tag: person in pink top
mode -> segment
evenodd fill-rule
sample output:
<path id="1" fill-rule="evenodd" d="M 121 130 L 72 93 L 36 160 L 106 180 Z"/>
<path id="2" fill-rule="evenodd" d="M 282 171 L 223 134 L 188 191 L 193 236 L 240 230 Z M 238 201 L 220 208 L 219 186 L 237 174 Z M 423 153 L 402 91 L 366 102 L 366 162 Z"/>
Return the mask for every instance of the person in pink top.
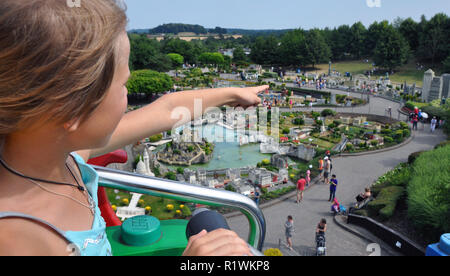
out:
<path id="1" fill-rule="evenodd" d="M 306 173 L 306 186 L 308 187 L 311 181 L 310 174 L 311 176 L 311 171 L 309 170 L 311 170 L 313 166 L 311 165 L 310 164 L 309 168 Z"/>

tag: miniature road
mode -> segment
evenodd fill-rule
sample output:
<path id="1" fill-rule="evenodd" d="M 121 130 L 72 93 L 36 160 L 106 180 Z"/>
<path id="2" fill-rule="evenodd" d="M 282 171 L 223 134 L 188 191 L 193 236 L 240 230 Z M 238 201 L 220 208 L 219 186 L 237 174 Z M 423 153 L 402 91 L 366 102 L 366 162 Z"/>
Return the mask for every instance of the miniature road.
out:
<path id="1" fill-rule="evenodd" d="M 321 218 L 327 218 L 328 228 L 326 235 L 327 243 L 327 256 L 367 256 L 371 253 L 366 250 L 369 242 L 343 229 L 334 222 L 330 210 L 331 203 L 327 201 L 329 196 L 329 185 L 319 184 L 311 187 L 305 192 L 303 202 L 297 206 L 295 196 L 268 207 L 261 206 L 266 220 L 266 235 L 264 250 L 270 248 L 279 248 L 279 239 L 285 242 L 284 225 L 288 215 L 293 215 L 295 230 L 292 240 L 295 253 L 289 252 L 285 249 L 281 251 L 286 255 L 315 255 L 314 230 Z M 414 131 L 415 135 L 411 142 L 399 148 L 389 151 L 360 156 L 333 158 L 333 169 L 332 173 L 337 175 L 339 183 L 336 196 L 344 206 L 348 206 L 354 202 L 357 194 L 362 192 L 382 175 L 402 162 L 406 162 L 409 155 L 414 152 L 425 150 L 430 150 L 437 144 L 446 139 L 446 135 L 439 129 L 434 134 L 430 133 L 428 124 L 423 127 L 419 124 L 419 131 Z M 393 118 L 398 119 L 398 110 L 400 104 L 377 97 L 371 97 L 370 104 L 370 114 L 385 115 L 385 110 L 388 106 L 392 107 Z M 244 216 L 237 216 L 228 219 L 230 227 L 244 239 L 248 238 L 248 222 Z M 353 108 L 355 113 L 369 113 L 369 106 Z M 384 250 L 382 245 L 382 255 L 392 255 L 393 250 Z M 337 112 L 349 112 L 349 108 L 338 108 Z M 343 94 L 347 92 L 332 90 L 333 93 Z M 313 110 L 320 110 L 324 108 L 317 108 Z"/>

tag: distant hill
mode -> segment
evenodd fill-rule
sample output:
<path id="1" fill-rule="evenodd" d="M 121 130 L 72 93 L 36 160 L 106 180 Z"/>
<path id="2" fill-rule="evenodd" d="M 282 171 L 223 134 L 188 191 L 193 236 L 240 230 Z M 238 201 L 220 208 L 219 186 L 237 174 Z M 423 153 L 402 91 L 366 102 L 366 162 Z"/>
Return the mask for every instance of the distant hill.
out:
<path id="1" fill-rule="evenodd" d="M 232 34 L 251 35 L 281 35 L 289 31 L 293 30 L 294 29 L 289 29 L 277 30 L 273 29 L 259 30 L 239 29 L 227 29 L 228 33 L 228 34 Z"/>
<path id="2" fill-rule="evenodd" d="M 259 30 L 237 29 L 228 29 L 219 27 L 213 28 L 215 29 L 209 28 L 209 29 L 199 25 L 184 24 L 176 23 L 171 23 L 169 24 L 164 24 L 152 29 L 138 29 L 130 30 L 129 33 L 148 34 L 172 34 L 187 33 L 204 34 L 208 33 L 221 34 L 228 34 L 233 35 L 237 34 L 246 35 L 281 35 L 290 30 L 289 29 L 283 30 Z"/>

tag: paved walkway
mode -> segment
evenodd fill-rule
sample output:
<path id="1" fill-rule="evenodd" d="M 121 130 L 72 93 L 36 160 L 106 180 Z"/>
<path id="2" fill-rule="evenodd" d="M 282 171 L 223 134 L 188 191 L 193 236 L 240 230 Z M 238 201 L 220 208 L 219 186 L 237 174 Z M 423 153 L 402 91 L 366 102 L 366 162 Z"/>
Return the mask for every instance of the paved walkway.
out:
<path id="1" fill-rule="evenodd" d="M 280 239 L 285 240 L 284 233 L 284 224 L 289 214 L 294 217 L 295 232 L 293 236 L 293 243 L 295 251 L 300 255 L 314 255 L 315 250 L 314 237 L 315 228 L 321 218 L 326 218 L 328 223 L 327 240 L 328 256 L 366 256 L 370 254 L 366 250 L 369 243 L 368 241 L 350 233 L 338 226 L 333 220 L 330 210 L 330 204 L 327 200 L 329 196 L 329 186 L 321 184 L 312 187 L 304 193 L 304 201 L 299 205 L 295 204 L 296 196 L 292 197 L 266 208 L 262 207 L 267 226 L 264 250 L 268 248 L 278 248 Z M 445 140 L 446 136 L 440 130 L 431 135 L 429 131 L 429 126 L 425 125 L 424 130 L 414 131 L 415 136 L 409 144 L 391 151 L 354 157 L 342 157 L 333 159 L 333 174 L 336 174 L 339 181 L 336 197 L 346 206 L 354 203 L 354 199 L 357 194 L 364 191 L 365 187 L 369 186 L 381 176 L 402 162 L 406 162 L 409 155 L 413 152 L 432 149 L 438 143 Z M 371 98 L 370 107 L 371 114 L 384 115 L 386 107 L 391 106 L 393 111 L 393 117 L 399 116 L 397 110 L 401 105 L 381 98 Z M 227 219 L 231 228 L 239 234 L 245 240 L 248 236 L 248 222 L 244 216 L 238 216 Z M 369 113 L 369 106 L 355 108 L 353 112 L 364 113 Z M 392 255 L 392 250 L 384 250 L 382 245 L 382 255 Z M 346 93 L 341 91 L 332 91 L 339 94 Z M 292 255 L 284 250 L 285 255 Z"/>

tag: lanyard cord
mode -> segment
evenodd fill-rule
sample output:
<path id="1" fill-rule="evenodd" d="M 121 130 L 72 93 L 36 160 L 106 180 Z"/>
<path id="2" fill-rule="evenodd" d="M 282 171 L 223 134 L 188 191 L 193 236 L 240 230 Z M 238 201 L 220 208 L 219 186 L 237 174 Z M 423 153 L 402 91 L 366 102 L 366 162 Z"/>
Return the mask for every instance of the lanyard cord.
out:
<path id="1" fill-rule="evenodd" d="M 66 183 L 57 182 L 49 180 L 45 180 L 37 178 L 27 176 L 21 173 L 16 171 L 8 166 L 4 160 L 0 157 L 0 162 L 7 170 L 13 174 L 26 179 L 31 180 L 47 183 L 52 184 L 63 185 L 70 186 L 74 187 L 83 192 L 85 191 L 85 188 L 81 186 L 78 182 L 76 178 L 70 169 L 67 165 L 67 163 L 65 164 L 69 171 L 72 175 L 77 183 L 77 185 Z"/>

